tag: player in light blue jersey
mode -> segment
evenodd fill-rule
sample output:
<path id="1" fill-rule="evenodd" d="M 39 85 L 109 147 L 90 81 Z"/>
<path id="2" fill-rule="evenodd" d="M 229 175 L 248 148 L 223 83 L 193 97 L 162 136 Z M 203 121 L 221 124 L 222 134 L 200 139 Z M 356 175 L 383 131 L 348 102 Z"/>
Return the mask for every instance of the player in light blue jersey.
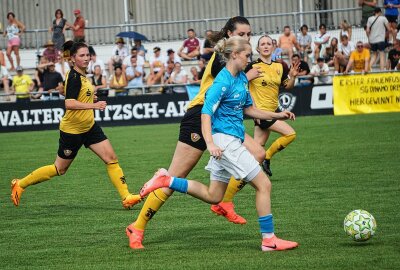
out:
<path id="1" fill-rule="evenodd" d="M 243 113 L 257 119 L 273 120 L 278 119 L 284 120 L 289 119 L 294 120 L 294 114 L 286 111 L 279 113 L 262 111 L 252 106 L 252 100 L 248 88 L 248 82 L 243 71 L 247 64 L 247 60 L 251 53 L 251 47 L 248 41 L 240 37 L 232 37 L 227 40 L 220 41 L 215 48 L 217 52 L 227 59 L 226 67 L 221 70 L 206 95 L 201 118 L 203 136 L 211 156 L 206 169 L 210 171 L 211 184 L 207 186 L 197 181 L 174 177 L 170 176 L 166 169 L 160 169 L 143 187 L 140 193 L 142 198 L 157 188 L 167 187 L 176 191 L 188 194 L 210 204 L 217 204 L 222 200 L 231 176 L 249 182 L 256 190 L 256 207 L 259 217 L 260 230 L 263 238 L 261 247 L 263 251 L 285 250 L 297 247 L 298 243 L 277 238 L 274 233 L 273 217 L 271 213 L 271 205 L 270 201 L 271 183 L 260 167 L 257 161 L 243 145 L 244 137 Z M 126 231 L 131 241 L 135 241 L 133 234 L 129 234 L 129 225 Z"/>

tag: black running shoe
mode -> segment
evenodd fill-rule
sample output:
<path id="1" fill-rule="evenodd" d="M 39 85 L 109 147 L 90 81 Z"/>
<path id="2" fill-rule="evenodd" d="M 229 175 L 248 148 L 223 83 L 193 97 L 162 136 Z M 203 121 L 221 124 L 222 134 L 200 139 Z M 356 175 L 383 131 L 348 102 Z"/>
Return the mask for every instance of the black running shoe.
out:
<path id="1" fill-rule="evenodd" d="M 272 176 L 272 172 L 270 168 L 270 160 L 266 159 L 265 159 L 262 164 L 262 167 L 265 172 L 268 176 Z"/>

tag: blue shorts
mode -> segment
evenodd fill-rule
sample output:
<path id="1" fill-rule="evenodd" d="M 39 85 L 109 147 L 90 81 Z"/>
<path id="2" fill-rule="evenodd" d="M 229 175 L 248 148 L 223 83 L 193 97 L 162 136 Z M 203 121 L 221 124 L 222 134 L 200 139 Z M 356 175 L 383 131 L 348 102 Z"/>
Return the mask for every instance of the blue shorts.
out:
<path id="1" fill-rule="evenodd" d="M 371 48 L 372 53 L 373 52 L 380 51 L 384 51 L 386 46 L 385 42 L 384 41 L 382 42 L 376 43 L 372 43 L 370 44 Z"/>

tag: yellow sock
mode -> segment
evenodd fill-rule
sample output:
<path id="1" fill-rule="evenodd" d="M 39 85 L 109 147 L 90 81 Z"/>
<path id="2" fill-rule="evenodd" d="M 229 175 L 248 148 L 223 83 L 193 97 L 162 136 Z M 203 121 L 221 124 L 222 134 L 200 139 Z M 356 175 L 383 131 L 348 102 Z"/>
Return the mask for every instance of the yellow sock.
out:
<path id="1" fill-rule="evenodd" d="M 122 200 L 126 198 L 130 193 L 129 193 L 124 174 L 117 160 L 106 164 L 108 174 L 112 183 L 115 187 L 119 193 Z"/>
<path id="2" fill-rule="evenodd" d="M 294 134 L 291 134 L 279 137 L 278 139 L 273 142 L 266 152 L 266 159 L 270 160 L 274 154 L 286 148 L 291 142 L 295 140 L 296 136 L 296 133 L 292 133 Z"/>
<path id="3" fill-rule="evenodd" d="M 230 179 L 228 186 L 224 195 L 223 202 L 232 202 L 233 200 L 233 198 L 238 191 L 239 191 L 245 186 L 246 182 L 242 180 L 237 180 L 232 176 Z"/>
<path id="4" fill-rule="evenodd" d="M 148 222 L 155 214 L 165 202 L 169 197 L 169 196 L 165 194 L 162 190 L 163 189 L 158 189 L 150 193 L 143 206 L 136 221 L 135 220 L 134 227 L 135 229 L 144 230 Z"/>
<path id="5" fill-rule="evenodd" d="M 49 165 L 41 167 L 37 169 L 19 181 L 19 186 L 24 189 L 30 185 L 34 185 L 47 180 L 57 175 L 59 175 L 56 167 L 53 163 L 53 165 Z"/>

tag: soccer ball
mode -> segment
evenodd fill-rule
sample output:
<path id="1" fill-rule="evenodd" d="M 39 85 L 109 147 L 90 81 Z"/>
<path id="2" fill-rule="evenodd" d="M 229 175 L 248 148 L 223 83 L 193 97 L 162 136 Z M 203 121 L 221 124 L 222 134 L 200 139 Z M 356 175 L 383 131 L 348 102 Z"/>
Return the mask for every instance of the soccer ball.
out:
<path id="1" fill-rule="evenodd" d="M 360 210 L 354 210 L 349 213 L 344 220 L 344 230 L 347 234 L 349 236 L 354 240 L 359 242 L 360 241 L 366 241 L 372 237 L 375 233 L 377 226 L 375 219 L 370 213 L 364 210 L 358 209 Z"/>

